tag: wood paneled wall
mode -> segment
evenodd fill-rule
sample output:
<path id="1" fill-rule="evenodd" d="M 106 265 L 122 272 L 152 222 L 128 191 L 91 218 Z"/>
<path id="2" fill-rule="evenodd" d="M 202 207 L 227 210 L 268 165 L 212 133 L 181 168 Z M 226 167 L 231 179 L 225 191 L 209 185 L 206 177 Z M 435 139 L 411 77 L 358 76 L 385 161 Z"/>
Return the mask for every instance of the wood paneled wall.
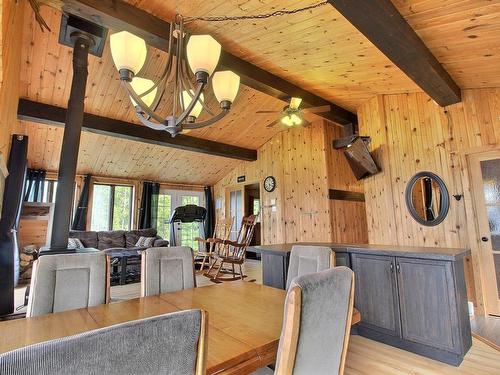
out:
<path id="1" fill-rule="evenodd" d="M 364 220 L 364 204 L 340 201 L 333 202 L 328 199 L 328 188 L 335 188 L 356 191 L 362 190 L 362 185 L 355 183 L 346 163 L 342 161 L 343 155 L 331 149 L 333 137 L 338 137 L 340 131 L 332 125 L 320 120 L 313 123 L 310 127 L 289 129 L 278 134 L 258 150 L 258 160 L 254 162 L 243 162 L 215 185 L 215 198 L 221 202 L 220 207 L 217 211 L 217 217 L 225 217 L 226 194 L 227 190 L 256 182 L 261 184 L 262 213 L 262 235 L 264 244 L 305 241 L 366 242 L 366 228 L 358 224 Z M 267 193 L 262 186 L 263 179 L 270 174 L 276 178 L 277 186 L 273 192 Z M 246 182 L 237 184 L 237 176 L 246 176 Z M 273 199 L 277 201 L 274 210 L 271 204 Z"/>
<path id="2" fill-rule="evenodd" d="M 1 58 L 2 62 L 0 66 L 2 71 L 0 83 L 0 153 L 2 153 L 7 161 L 10 148 L 11 136 L 17 128 L 17 106 L 19 94 L 22 41 L 22 32 L 25 9 L 25 0 L 17 2 L 15 1 L 0 1 L 1 13 Z"/>
<path id="3" fill-rule="evenodd" d="M 342 200 L 329 200 L 330 212 L 332 231 L 332 241 L 342 243 L 368 243 L 365 202 L 358 202 Z M 363 181 L 357 181 L 342 151 L 336 150 L 332 147 L 332 140 L 344 137 L 344 133 L 341 128 L 327 125 L 325 128 L 325 137 L 326 143 L 325 147 L 326 155 L 328 188 L 333 189 L 364 193 Z"/>
<path id="4" fill-rule="evenodd" d="M 468 185 L 464 154 L 498 146 L 500 139 L 500 88 L 472 89 L 462 91 L 463 102 L 442 109 L 423 93 L 402 94 L 378 96 L 360 107 L 358 114 L 360 122 L 360 134 L 372 136 L 372 150 L 383 172 L 364 180 L 369 243 L 386 244 L 455 247 L 474 248 L 468 233 L 468 227 L 474 225 L 473 213 L 467 212 L 467 190 Z M 458 201 L 451 196 L 450 209 L 447 217 L 440 225 L 433 227 L 426 227 L 419 224 L 411 217 L 406 207 L 404 194 L 407 182 L 418 171 L 431 171 L 442 177 L 447 186 L 450 195 L 465 195 L 465 199 Z M 472 278 L 470 262 L 467 267 L 469 299 L 477 298 L 478 308 L 482 308 L 481 295 L 473 296 L 481 293 L 477 271 Z M 474 269 L 479 266 L 473 250 Z"/>

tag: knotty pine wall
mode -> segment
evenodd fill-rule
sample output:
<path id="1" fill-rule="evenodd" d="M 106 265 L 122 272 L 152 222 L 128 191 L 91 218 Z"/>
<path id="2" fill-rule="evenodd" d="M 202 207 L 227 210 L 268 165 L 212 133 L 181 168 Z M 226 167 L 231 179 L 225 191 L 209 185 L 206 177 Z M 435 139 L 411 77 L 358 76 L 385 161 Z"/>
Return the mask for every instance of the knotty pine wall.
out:
<path id="1" fill-rule="evenodd" d="M 477 255 L 474 251 L 474 238 L 469 239 L 474 221 L 472 212 L 467 212 L 467 196 L 468 180 L 464 154 L 498 146 L 500 141 L 500 88 L 463 90 L 462 102 L 445 108 L 440 108 L 424 93 L 380 95 L 361 106 L 358 111 L 361 134 L 371 136 L 372 140 L 371 148 L 383 172 L 364 180 L 369 243 L 386 244 L 473 248 L 472 266 L 469 258 L 466 266 L 469 298 L 474 300 L 476 296 L 480 312 L 482 305 L 479 272 L 472 273 L 472 269 L 479 270 Z M 448 217 L 436 227 L 426 227 L 419 224 L 410 216 L 406 207 L 404 193 L 408 180 L 418 171 L 430 171 L 439 175 L 446 184 L 450 195 L 466 193 L 465 198 L 458 201 L 451 197 Z"/>
<path id="2" fill-rule="evenodd" d="M 1 25 L 0 47 L 1 51 L 1 62 L 0 67 L 2 72 L 0 75 L 0 153 L 3 154 L 5 162 L 7 162 L 11 141 L 11 135 L 16 131 L 18 123 L 17 116 L 17 108 L 19 95 L 21 58 L 22 34 L 24 15 L 26 10 L 25 1 L 20 1 L 17 5 L 15 1 L 0 1 Z"/>
<path id="3" fill-rule="evenodd" d="M 349 176 L 348 165 L 341 160 L 342 155 L 331 149 L 333 137 L 341 133 L 341 129 L 321 120 L 306 128 L 295 128 L 279 133 L 258 150 L 258 160 L 254 162 L 242 162 L 231 172 L 216 184 L 214 189 L 215 199 L 220 201 L 220 208 L 216 210 L 217 217 L 221 218 L 225 216 L 225 210 L 227 191 L 256 182 L 260 182 L 262 203 L 261 216 L 262 221 L 261 228 L 264 244 L 305 241 L 366 242 L 367 238 L 366 228 L 362 225 L 365 216 L 363 203 L 354 205 L 350 202 L 337 201 L 333 203 L 328 198 L 328 187 L 362 192 L 362 185 L 356 184 L 353 176 Z M 262 184 L 265 177 L 271 175 L 276 178 L 277 184 L 275 191 L 268 193 L 264 190 Z M 245 174 L 246 182 L 237 184 L 237 177 Z M 272 210 L 271 199 L 276 199 L 276 210 Z"/>

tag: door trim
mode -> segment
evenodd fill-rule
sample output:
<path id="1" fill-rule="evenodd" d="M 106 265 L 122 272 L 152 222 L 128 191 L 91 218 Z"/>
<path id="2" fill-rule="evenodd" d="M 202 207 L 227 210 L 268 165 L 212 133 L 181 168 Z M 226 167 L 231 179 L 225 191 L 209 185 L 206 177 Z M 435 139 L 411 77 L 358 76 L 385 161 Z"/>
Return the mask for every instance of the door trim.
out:
<path id="1" fill-rule="evenodd" d="M 481 179 L 481 171 L 477 168 L 477 164 L 482 160 L 488 160 L 488 156 L 495 157 L 500 157 L 500 147 L 496 146 L 489 146 L 473 150 L 462 155 L 462 164 L 464 168 L 462 172 L 462 176 L 467 226 L 468 236 L 472 255 L 474 279 L 477 305 L 476 312 L 481 315 L 490 313 L 496 310 L 496 314 L 500 314 L 500 302 L 498 302 L 498 291 L 496 291 L 496 282 L 493 289 L 491 281 L 485 276 L 490 272 L 495 272 L 493 262 L 491 258 L 493 254 L 486 254 L 484 250 L 484 243 L 480 240 L 481 236 L 481 221 L 487 220 L 485 213 L 479 210 L 478 203 L 484 207 L 484 198 L 482 191 L 478 192 L 478 188 L 472 183 Z M 497 306 L 490 306 L 494 295 L 496 295 L 497 301 Z"/>

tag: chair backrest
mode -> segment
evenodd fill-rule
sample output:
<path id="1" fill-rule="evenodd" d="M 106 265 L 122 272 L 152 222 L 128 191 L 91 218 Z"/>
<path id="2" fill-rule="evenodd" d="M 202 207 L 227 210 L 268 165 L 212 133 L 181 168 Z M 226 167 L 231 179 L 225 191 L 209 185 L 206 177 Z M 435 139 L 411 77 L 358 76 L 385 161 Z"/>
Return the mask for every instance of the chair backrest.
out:
<path id="1" fill-rule="evenodd" d="M 218 219 L 215 225 L 214 234 L 213 233 L 213 238 L 217 238 L 222 240 L 226 240 L 229 239 L 230 233 L 234 222 L 234 218 L 228 218 L 226 219 Z"/>
<path id="2" fill-rule="evenodd" d="M 321 272 L 300 276 L 294 279 L 287 293 L 282 333 L 280 339 L 275 374 L 283 375 L 318 374 L 343 374 L 352 318 L 354 294 L 354 274 L 348 267 L 338 267 Z"/>
<path id="3" fill-rule="evenodd" d="M 205 373 L 207 334 L 207 316 L 202 310 L 187 310 L 119 324 L 29 346 L 9 352 L 0 355 L 0 373 L 4 375 L 24 374 L 28 375 L 43 374 L 59 375 L 74 374 L 78 375 L 119 374 L 159 374 L 200 375 Z"/>
<path id="4" fill-rule="evenodd" d="M 255 215 L 250 215 L 242 218 L 242 220 L 239 232 L 236 241 L 237 243 L 249 245 L 252 240 L 254 232 L 257 216 Z"/>
<path id="5" fill-rule="evenodd" d="M 243 246 L 235 247 L 231 248 L 233 249 L 228 249 L 230 254 L 235 258 L 242 259 L 245 255 L 247 249 L 251 242 L 253 238 L 257 217 L 256 215 L 250 215 L 242 218 L 241 226 L 235 242 Z"/>
<path id="6" fill-rule="evenodd" d="M 193 288 L 196 286 L 193 257 L 193 250 L 189 247 L 182 246 L 178 247 L 160 247 L 148 249 L 142 252 L 141 271 L 141 296 L 147 296 Z"/>
<path id="7" fill-rule="evenodd" d="M 27 312 L 27 317 L 31 317 L 50 313 L 87 307 L 107 303 L 109 298 L 109 268 L 108 259 L 104 253 L 99 252 L 80 253 L 49 255 L 43 255 L 34 262 L 31 281 Z"/>
<path id="8" fill-rule="evenodd" d="M 335 266 L 335 254 L 329 247 L 294 245 L 291 252 L 287 276 L 287 290 L 289 287 L 291 282 L 295 277 L 317 272 L 332 268 Z"/>

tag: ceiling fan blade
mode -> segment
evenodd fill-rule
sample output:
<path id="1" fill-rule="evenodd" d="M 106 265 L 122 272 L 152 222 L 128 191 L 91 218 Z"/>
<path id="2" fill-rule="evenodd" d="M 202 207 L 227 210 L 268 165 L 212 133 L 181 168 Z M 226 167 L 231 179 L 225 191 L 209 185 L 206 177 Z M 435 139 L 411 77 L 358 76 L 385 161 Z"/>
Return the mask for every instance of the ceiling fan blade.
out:
<path id="1" fill-rule="evenodd" d="M 322 113 L 329 112 L 331 109 L 330 105 L 323 105 L 325 106 L 321 106 L 304 108 L 301 110 L 305 113 Z"/>
<path id="2" fill-rule="evenodd" d="M 280 119 L 277 119 L 267 125 L 266 128 L 271 128 L 275 126 L 276 124 L 280 122 Z"/>
<path id="3" fill-rule="evenodd" d="M 277 113 L 279 113 L 282 111 L 269 111 L 264 110 L 260 111 L 256 111 L 255 113 L 262 114 Z"/>

